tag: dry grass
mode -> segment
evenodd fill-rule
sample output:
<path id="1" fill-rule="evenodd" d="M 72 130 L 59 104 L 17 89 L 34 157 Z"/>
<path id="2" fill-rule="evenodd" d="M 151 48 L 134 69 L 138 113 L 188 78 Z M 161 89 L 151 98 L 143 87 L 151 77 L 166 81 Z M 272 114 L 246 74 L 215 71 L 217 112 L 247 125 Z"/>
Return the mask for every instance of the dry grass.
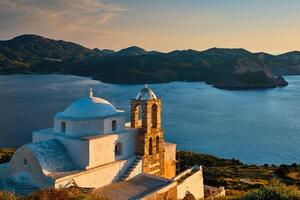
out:
<path id="1" fill-rule="evenodd" d="M 300 173 L 298 172 L 290 172 L 292 173 L 288 173 L 287 176 L 288 177 L 292 179 L 294 179 L 300 181 Z"/>
<path id="2" fill-rule="evenodd" d="M 83 192 L 79 189 L 75 188 L 57 189 L 52 189 L 48 188 L 50 189 L 46 189 L 35 192 L 27 196 L 17 197 L 16 198 L 13 194 L 6 192 L 1 192 L 0 190 L 0 200 L 107 200 L 109 199 L 99 198 L 97 197 L 92 194 Z"/>
<path id="3" fill-rule="evenodd" d="M 244 194 L 250 192 L 255 191 L 268 186 L 275 180 L 281 180 L 284 184 L 298 186 L 300 189 L 300 181 L 299 177 L 300 171 L 300 165 L 295 164 L 289 165 L 283 165 L 279 166 L 269 165 L 266 164 L 261 166 L 253 165 L 248 165 L 244 164 L 237 160 L 233 159 L 225 159 L 219 158 L 209 155 L 193 153 L 194 152 L 186 152 L 182 151 L 177 153 L 180 163 L 181 171 L 195 165 L 202 165 L 204 170 L 204 180 L 205 184 L 217 187 L 224 186 L 226 189 L 227 199 L 239 199 Z"/>
<path id="4" fill-rule="evenodd" d="M 0 200 L 16 200 L 15 196 L 11 193 L 0 191 Z"/>

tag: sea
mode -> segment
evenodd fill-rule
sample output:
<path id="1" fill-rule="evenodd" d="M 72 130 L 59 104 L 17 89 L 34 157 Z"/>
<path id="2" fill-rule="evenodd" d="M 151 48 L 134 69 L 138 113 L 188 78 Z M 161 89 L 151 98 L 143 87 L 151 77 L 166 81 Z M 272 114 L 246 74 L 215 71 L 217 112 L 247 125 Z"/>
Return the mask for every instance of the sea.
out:
<path id="1" fill-rule="evenodd" d="M 224 158 L 235 158 L 247 164 L 283 164 L 300 163 L 300 76 L 286 76 L 285 78 L 289 83 L 288 87 L 269 89 L 238 91 L 221 90 L 212 87 L 202 82 L 175 82 L 160 84 L 150 84 L 149 86 L 162 100 L 163 111 L 162 115 L 165 140 L 177 144 L 177 150 L 186 150 L 213 155 Z M 31 141 L 31 131 L 53 126 L 53 119 L 55 114 L 67 108 L 73 101 L 89 95 L 89 88 L 93 88 L 94 96 L 100 97 L 109 101 L 118 108 L 123 108 L 126 112 L 126 119 L 130 120 L 130 100 L 136 96 L 139 91 L 145 85 L 137 84 L 109 84 L 86 77 L 58 75 L 6 75 L 0 77 L 0 147 L 18 147 Z"/>

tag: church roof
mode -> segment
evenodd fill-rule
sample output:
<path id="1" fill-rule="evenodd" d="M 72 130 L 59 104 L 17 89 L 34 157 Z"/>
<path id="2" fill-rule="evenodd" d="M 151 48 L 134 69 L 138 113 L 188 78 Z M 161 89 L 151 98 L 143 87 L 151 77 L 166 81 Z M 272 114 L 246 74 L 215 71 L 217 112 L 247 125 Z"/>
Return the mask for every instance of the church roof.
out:
<path id="1" fill-rule="evenodd" d="M 146 174 L 140 174 L 126 181 L 117 182 L 94 190 L 94 194 L 96 194 L 96 196 L 104 198 L 108 198 L 112 200 L 127 199 L 139 199 L 148 195 L 158 190 L 168 186 L 173 183 L 175 183 L 170 180 L 155 176 Z"/>
<path id="2" fill-rule="evenodd" d="M 51 140 L 47 140 L 34 143 L 27 144 L 26 146 L 32 153 L 36 158 L 41 166 L 42 169 L 44 174 L 47 175 L 54 173 L 60 172 L 69 171 L 74 169 L 73 164 L 65 148 L 61 142 L 57 139 L 49 139 Z"/>
<path id="3" fill-rule="evenodd" d="M 114 115 L 119 113 L 117 112 L 119 112 L 111 103 L 104 99 L 96 97 L 93 96 L 92 91 L 90 91 L 90 96 L 88 97 L 82 98 L 74 102 L 63 112 L 58 113 L 55 117 L 64 118 L 96 118 Z"/>
<path id="4" fill-rule="evenodd" d="M 146 84 L 144 88 L 140 90 L 140 91 L 137 95 L 135 99 L 138 100 L 150 100 L 157 99 L 157 98 L 154 92 L 149 88 L 147 84 Z"/>

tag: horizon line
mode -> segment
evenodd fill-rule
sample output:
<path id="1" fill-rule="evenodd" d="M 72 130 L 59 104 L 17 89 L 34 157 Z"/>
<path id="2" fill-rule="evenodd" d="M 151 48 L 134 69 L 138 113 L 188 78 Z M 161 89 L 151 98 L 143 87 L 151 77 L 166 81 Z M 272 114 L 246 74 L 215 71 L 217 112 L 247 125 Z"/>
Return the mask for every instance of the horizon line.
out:
<path id="1" fill-rule="evenodd" d="M 69 42 L 77 44 L 83 47 L 91 50 L 95 49 L 104 50 L 113 50 L 114 52 L 118 52 L 125 49 L 133 47 L 137 47 L 142 49 L 146 51 L 146 52 L 150 52 L 155 51 L 161 53 L 170 53 L 176 51 L 186 51 L 190 50 L 194 51 L 203 52 L 212 49 L 223 49 L 234 50 L 238 50 L 238 49 L 247 51 L 251 53 L 256 54 L 263 53 L 275 56 L 281 55 L 294 52 L 300 52 L 300 50 L 290 50 L 278 52 L 276 51 L 263 51 L 257 50 L 259 51 L 252 50 L 242 47 L 222 47 L 216 46 L 212 47 L 208 47 L 204 49 L 194 49 L 190 48 L 176 49 L 166 51 L 154 49 L 150 49 L 150 50 L 134 44 L 127 47 L 115 49 L 113 48 L 105 48 L 93 47 L 89 47 L 79 42 L 72 41 L 67 39 L 57 38 L 45 36 L 39 34 L 31 33 L 24 33 L 22 34 L 16 35 L 7 39 L 0 39 L 0 42 L 4 42 L 9 41 L 22 36 L 37 36 L 48 39 L 59 41 Z"/>

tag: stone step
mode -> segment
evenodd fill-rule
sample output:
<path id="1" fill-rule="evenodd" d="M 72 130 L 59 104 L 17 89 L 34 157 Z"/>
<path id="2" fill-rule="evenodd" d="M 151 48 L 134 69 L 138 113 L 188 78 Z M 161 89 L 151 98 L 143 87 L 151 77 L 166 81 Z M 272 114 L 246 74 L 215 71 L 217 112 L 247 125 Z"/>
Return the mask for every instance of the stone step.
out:
<path id="1" fill-rule="evenodd" d="M 129 169 L 132 168 L 134 168 L 138 165 L 136 163 L 135 165 L 131 165 Z"/>
<path id="2" fill-rule="evenodd" d="M 122 178 L 121 180 L 123 181 L 127 180 L 125 179 L 128 178 L 133 170 L 135 169 L 139 162 L 140 162 L 141 158 L 139 155 L 134 162 L 125 173 Z"/>

